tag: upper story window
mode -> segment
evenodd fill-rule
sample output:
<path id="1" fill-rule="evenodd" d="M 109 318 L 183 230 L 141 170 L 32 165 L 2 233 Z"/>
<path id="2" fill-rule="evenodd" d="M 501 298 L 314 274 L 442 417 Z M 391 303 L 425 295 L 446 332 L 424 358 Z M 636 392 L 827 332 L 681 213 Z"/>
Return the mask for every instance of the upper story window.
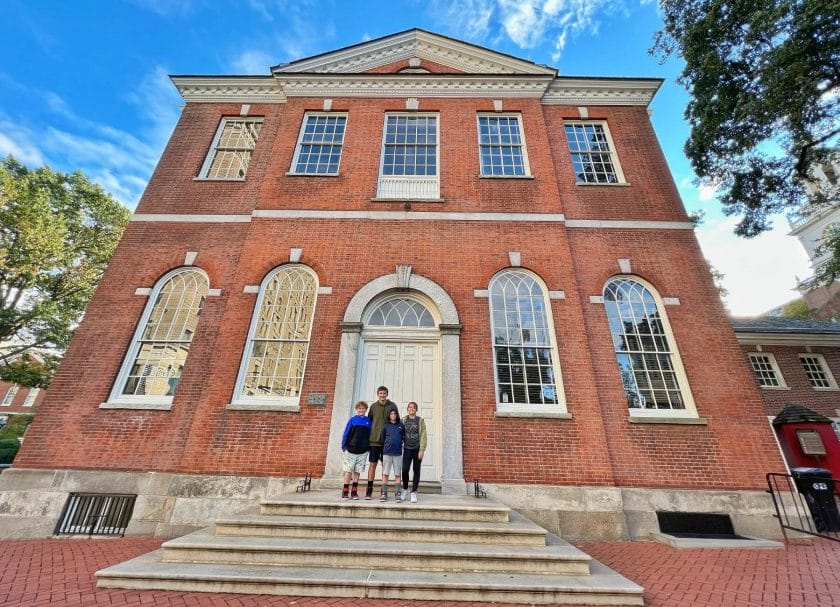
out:
<path id="1" fill-rule="evenodd" d="M 170 405 L 184 367 L 209 288 L 208 276 L 198 268 L 182 268 L 169 273 L 160 279 L 153 289 L 127 354 L 108 404 Z"/>
<path id="2" fill-rule="evenodd" d="M 608 184 L 623 183 L 624 179 L 606 123 L 600 122 L 568 122 L 564 125 L 577 184 Z"/>
<path id="3" fill-rule="evenodd" d="M 438 116 L 422 114 L 386 114 L 377 197 L 391 199 L 436 199 L 440 198 L 438 163 Z"/>
<path id="4" fill-rule="evenodd" d="M 255 404 L 287 406 L 298 409 L 308 352 L 318 289 L 318 281 L 314 272 L 306 266 L 289 264 L 276 269 L 267 275 L 261 287 L 250 329 L 245 354 L 236 388 L 235 405 Z"/>
<path id="5" fill-rule="evenodd" d="M 23 407 L 32 407 L 37 399 L 40 389 L 38 388 L 30 388 L 25 400 L 24 399 Z"/>
<path id="6" fill-rule="evenodd" d="M 0 406 L 11 406 L 19 389 L 18 385 L 12 385 L 8 390 L 5 395 L 3 399 L 0 403 Z"/>
<path id="7" fill-rule="evenodd" d="M 292 164 L 294 174 L 333 175 L 338 174 L 347 118 L 346 115 L 337 114 L 307 113 L 304 118 Z"/>
<path id="8" fill-rule="evenodd" d="M 497 409 L 501 411 L 532 411 L 565 405 L 549 301 L 543 284 L 531 273 L 518 269 L 506 269 L 494 276 L 489 286 L 489 293 L 496 387 Z"/>
<path id="9" fill-rule="evenodd" d="M 216 133 L 209 152 L 199 176 L 201 178 L 219 180 L 241 180 L 245 177 L 258 137 L 263 122 L 262 118 L 250 118 L 238 117 L 236 118 L 223 118 Z"/>
<path id="10" fill-rule="evenodd" d="M 634 415 L 660 414 L 665 410 L 669 415 L 696 416 L 687 380 L 661 301 L 653 288 L 635 277 L 619 276 L 609 280 L 604 289 L 604 301 L 620 375 L 629 408 Z"/>
<path id="11" fill-rule="evenodd" d="M 493 115 L 478 115 L 478 130 L 481 172 L 481 176 L 529 176 L 529 169 L 520 117 L 515 115 Z"/>
<path id="12" fill-rule="evenodd" d="M 816 389 L 837 389 L 837 384 L 822 355 L 818 354 L 806 353 L 808 354 L 799 354 L 800 361 L 812 387 Z"/>
<path id="13" fill-rule="evenodd" d="M 749 359 L 759 385 L 764 388 L 787 388 L 786 384 L 773 354 L 769 353 L 748 353 Z"/>

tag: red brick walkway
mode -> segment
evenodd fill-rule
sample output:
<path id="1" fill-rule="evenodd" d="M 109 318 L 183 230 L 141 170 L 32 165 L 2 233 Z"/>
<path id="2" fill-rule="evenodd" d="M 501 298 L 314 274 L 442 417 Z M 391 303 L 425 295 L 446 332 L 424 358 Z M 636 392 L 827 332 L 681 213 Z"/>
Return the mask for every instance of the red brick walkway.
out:
<path id="1" fill-rule="evenodd" d="M 650 607 L 774 607 L 797 606 L 822 607 L 840 606 L 840 543 L 816 540 L 810 545 L 794 545 L 782 550 L 678 550 L 652 542 L 584 544 L 581 548 L 645 588 L 646 605 Z M 162 540 L 158 538 L 124 538 L 120 539 L 56 539 L 0 542 L 0 605 L 22 607 L 47 606 L 156 606 L 258 607 L 281 606 L 310 607 L 441 607 L 442 603 L 433 601 L 409 601 L 278 597 L 261 595 L 190 593 L 157 591 L 97 590 L 93 574 L 97 570 L 158 548 Z M 476 603 L 459 603 L 458 607 L 478 607 Z"/>

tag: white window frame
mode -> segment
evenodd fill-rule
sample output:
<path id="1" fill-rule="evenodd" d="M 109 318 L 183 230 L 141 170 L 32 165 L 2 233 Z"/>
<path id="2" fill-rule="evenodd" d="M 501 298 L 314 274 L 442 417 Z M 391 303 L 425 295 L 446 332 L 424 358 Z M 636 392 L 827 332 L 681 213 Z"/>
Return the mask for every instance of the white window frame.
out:
<path id="1" fill-rule="evenodd" d="M 37 397 L 40 392 L 40 388 L 30 388 L 28 393 L 23 403 L 22 407 L 32 407 L 34 404 Z"/>
<path id="2" fill-rule="evenodd" d="M 334 176 L 339 175 L 341 159 L 343 155 L 348 119 L 348 114 L 344 112 L 306 112 L 302 121 L 289 173 L 290 175 L 313 176 Z M 321 145 L 334 146 L 339 148 L 338 161 L 335 172 L 327 172 L 321 173 L 315 172 L 299 171 L 298 166 L 305 133 L 306 127 L 310 118 L 319 118 L 317 117 L 338 118 L 344 118 L 344 129 L 341 139 L 339 143 L 322 144 L 313 144 L 309 143 L 306 145 Z"/>
<path id="3" fill-rule="evenodd" d="M 476 123 L 478 147 L 480 176 L 488 178 L 499 178 L 506 179 L 527 178 L 531 176 L 527 147 L 524 132 L 524 128 L 522 115 L 518 113 L 496 113 L 478 112 L 476 119 Z M 501 174 L 496 174 L 485 172 L 482 151 L 483 147 L 488 147 L 492 148 L 501 147 L 519 147 L 521 154 L 524 173 L 520 175 L 515 174 L 511 175 Z M 518 144 L 483 143 L 481 139 L 481 118 L 498 119 L 515 119 L 518 127 L 520 143 Z"/>
<path id="4" fill-rule="evenodd" d="M 797 353 L 804 372 L 812 389 L 819 391 L 834 391 L 838 390 L 838 385 L 823 355 L 818 353 Z M 805 365 L 805 358 L 810 358 L 815 359 L 820 367 L 820 371 L 825 375 L 828 386 L 815 386 L 808 375 L 808 371 Z"/>
<path id="5" fill-rule="evenodd" d="M 203 274 L 209 289 L 209 279 L 204 271 L 194 267 L 190 266 L 178 268 L 169 272 L 159 279 L 150 293 L 139 322 L 138 323 L 107 402 L 101 404 L 99 408 L 165 409 L 170 410 L 174 396 L 148 395 L 126 395 L 122 393 L 128 378 L 131 369 L 138 355 L 143 335 L 159 294 L 162 289 L 173 277 L 182 272 L 189 271 L 197 271 Z"/>
<path id="6" fill-rule="evenodd" d="M 380 153 L 379 174 L 377 186 L 377 198 L 388 200 L 438 200 L 440 196 L 440 178 L 441 172 L 440 147 L 440 131 L 441 127 L 439 114 L 435 112 L 420 113 L 416 112 L 386 112 L 384 117 Z M 384 175 L 387 130 L 389 118 L 414 118 L 433 118 L 436 124 L 435 135 L 435 153 L 436 171 L 435 175 Z"/>
<path id="7" fill-rule="evenodd" d="M 212 177 L 208 176 L 216 156 L 219 151 L 219 144 L 225 127 L 228 122 L 249 122 L 263 124 L 263 117 L 233 116 L 226 116 L 221 118 L 212 142 L 198 176 L 197 180 L 218 181 L 245 181 L 250 166 L 251 157 L 243 177 Z M 255 140 L 254 147 L 248 150 L 253 155 L 258 140 Z"/>
<path id="8" fill-rule="evenodd" d="M 488 284 L 488 306 L 490 314 L 489 330 L 491 351 L 493 362 L 493 380 L 494 398 L 496 402 L 496 411 L 500 413 L 520 413 L 525 414 L 532 413 L 538 415 L 542 413 L 567 414 L 567 408 L 565 391 L 560 362 L 552 308 L 547 285 L 537 274 L 519 267 L 507 267 L 494 274 Z M 554 384 L 556 392 L 557 403 L 525 403 L 501 402 L 499 396 L 500 392 L 496 352 L 496 345 L 494 338 L 496 328 L 493 316 L 493 284 L 504 275 L 509 273 L 518 273 L 526 275 L 535 281 L 536 285 L 541 289 L 544 310 L 546 315 L 545 319 L 549 342 L 548 348 L 552 357 L 552 367 L 555 379 Z M 516 347 L 506 343 L 505 347 Z"/>
<path id="9" fill-rule="evenodd" d="M 303 264 L 284 264 L 270 271 L 262 281 L 253 311 L 231 402 L 228 407 L 234 409 L 257 410 L 268 410 L 298 412 L 300 408 L 300 400 L 306 377 L 306 370 L 312 350 L 307 347 L 307 354 L 300 380 L 300 389 L 298 395 L 294 397 L 243 395 L 244 387 L 254 343 L 254 338 L 260 313 L 265 297 L 267 286 L 274 277 L 282 271 L 292 269 L 299 269 L 311 274 L 315 281 L 314 296 L 312 307 L 312 316 L 306 341 L 311 347 L 311 337 L 317 309 L 318 292 L 320 284 L 318 274 L 310 267 Z"/>
<path id="10" fill-rule="evenodd" d="M 774 390 L 788 390 L 789 388 L 786 383 L 783 375 L 773 353 L 772 352 L 749 352 L 748 355 L 750 366 L 757 384 L 761 389 Z M 775 377 L 779 384 L 778 386 L 766 386 L 762 384 L 760 379 L 753 364 L 753 359 L 762 357 L 766 357 L 770 364 Z"/>
<path id="11" fill-rule="evenodd" d="M 615 144 L 608 125 L 605 120 L 565 120 L 563 123 L 564 133 L 567 143 L 567 149 L 575 178 L 576 185 L 591 186 L 605 186 L 626 185 L 626 181 L 618 156 Z M 592 153 L 586 152 L 572 151 L 571 146 L 566 129 L 567 125 L 579 126 L 594 125 L 602 127 L 609 149 L 609 156 L 615 173 L 616 181 L 612 182 L 607 181 L 603 182 L 598 181 L 594 182 L 579 181 L 574 166 L 573 155 L 581 153 Z"/>
<path id="12" fill-rule="evenodd" d="M 649 282 L 636 275 L 624 274 L 611 276 L 604 284 L 602 293 L 606 292 L 607 286 L 614 280 L 625 279 L 634 281 L 640 284 L 651 294 L 657 307 L 665 338 L 668 342 L 670 358 L 678 388 L 684 405 L 683 409 L 664 408 L 660 409 L 630 408 L 628 403 L 627 409 L 630 417 L 672 418 L 689 419 L 699 419 L 697 408 L 675 336 L 662 298 L 657 289 Z M 607 303 L 605 299 L 604 304 L 604 311 L 608 326 L 613 354 L 618 369 L 617 353 L 612 342 L 612 330 L 609 326 L 609 316 L 606 309 Z M 624 386 L 619 374 L 619 384 L 624 395 Z"/>
<path id="13" fill-rule="evenodd" d="M 9 388 L 0 404 L 0 406 L 5 406 L 3 407 L 11 406 L 19 390 L 19 386 L 13 384 Z"/>

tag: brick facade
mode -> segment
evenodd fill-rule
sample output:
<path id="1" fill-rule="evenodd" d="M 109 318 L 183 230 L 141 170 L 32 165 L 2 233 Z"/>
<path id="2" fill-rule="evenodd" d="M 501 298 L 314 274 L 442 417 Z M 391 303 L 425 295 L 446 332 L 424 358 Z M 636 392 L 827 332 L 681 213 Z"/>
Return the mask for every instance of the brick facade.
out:
<path id="1" fill-rule="evenodd" d="M 502 485 L 615 487 L 693 490 L 762 490 L 764 473 L 783 466 L 764 416 L 764 406 L 720 301 L 642 102 L 549 104 L 500 92 L 480 98 L 421 96 L 418 110 L 439 115 L 440 194 L 443 201 L 375 201 L 385 111 L 406 111 L 405 96 L 290 96 L 282 103 L 248 103 L 247 114 L 265 119 L 244 181 L 195 180 L 221 118 L 241 115 L 243 103 L 188 102 L 138 207 L 136 219 L 153 214 L 246 216 L 246 220 L 187 221 L 168 219 L 131 222 L 54 379 L 47 400 L 14 464 L 17 468 L 127 471 L 262 477 L 322 476 L 327 468 L 331 421 L 349 413 L 349 402 L 335 402 L 345 311 L 362 287 L 404 265 L 440 287 L 454 302 L 460 326 L 460 404 L 464 479 Z M 549 300 L 569 419 L 548 416 L 506 417 L 497 415 L 488 299 L 477 295 L 496 273 L 511 266 L 509 252 L 520 253 L 521 265 L 565 297 Z M 302 249 L 300 262 L 313 270 L 326 291 L 318 296 L 299 411 L 241 411 L 230 407 L 257 295 L 244 287 L 259 284 L 270 270 L 287 262 L 292 248 Z M 629 260 L 632 271 L 670 302 L 665 308 L 698 414 L 691 424 L 662 419 L 641 423 L 629 416 L 603 303 L 596 303 L 608 279 L 621 273 L 618 260 Z M 152 287 L 160 277 L 183 264 L 189 251 L 219 294 L 206 300 L 170 410 L 103 409 L 148 299 L 135 290 Z M 528 178 L 480 178 L 476 112 L 494 112 L 494 99 L 502 99 L 504 112 L 521 115 L 530 166 Z M 305 111 L 322 111 L 325 98 L 332 98 L 331 112 L 346 112 L 348 118 L 339 176 L 287 176 Z M 576 185 L 563 120 L 580 120 L 584 104 L 589 118 L 607 123 L 627 183 L 618 185 Z M 534 214 L 520 219 L 464 220 L 462 214 Z M 424 59 L 423 68 L 447 77 L 464 71 Z M 393 74 L 408 65 L 404 60 L 372 68 L 370 73 Z M 308 211 L 306 218 L 262 216 L 260 212 Z M 326 407 L 306 404 L 313 393 L 327 393 Z"/>

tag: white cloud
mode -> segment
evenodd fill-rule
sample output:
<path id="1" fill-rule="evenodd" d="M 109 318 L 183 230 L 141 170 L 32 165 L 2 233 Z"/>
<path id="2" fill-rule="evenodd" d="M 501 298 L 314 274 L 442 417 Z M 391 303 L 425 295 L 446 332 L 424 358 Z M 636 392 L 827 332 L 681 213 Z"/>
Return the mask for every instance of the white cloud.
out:
<path id="1" fill-rule="evenodd" d="M 717 195 L 718 190 L 718 186 L 702 184 L 698 186 L 698 197 L 701 202 L 707 202 L 715 199 Z"/>
<path id="2" fill-rule="evenodd" d="M 13 156 L 20 162 L 29 166 L 35 166 L 43 164 L 44 160 L 43 155 L 38 146 L 34 144 L 35 135 L 29 131 L 7 120 L 0 120 L 0 158 L 4 158 L 9 155 Z"/>
<path id="3" fill-rule="evenodd" d="M 232 61 L 232 67 L 237 74 L 255 74 L 268 75 L 271 66 L 276 65 L 276 59 L 272 56 L 260 50 L 249 50 L 242 53 Z"/>
<path id="4" fill-rule="evenodd" d="M 727 218 L 723 220 L 708 220 L 696 230 L 704 254 L 712 266 L 724 274 L 723 285 L 729 292 L 726 305 L 734 316 L 749 316 L 759 314 L 797 297 L 798 293 L 795 289 L 797 278 L 805 278 L 810 275 L 809 262 L 804 250 L 796 238 L 788 235 L 789 228 L 785 219 L 777 218 L 772 230 L 752 239 L 739 238 L 733 232 L 738 218 Z"/>

